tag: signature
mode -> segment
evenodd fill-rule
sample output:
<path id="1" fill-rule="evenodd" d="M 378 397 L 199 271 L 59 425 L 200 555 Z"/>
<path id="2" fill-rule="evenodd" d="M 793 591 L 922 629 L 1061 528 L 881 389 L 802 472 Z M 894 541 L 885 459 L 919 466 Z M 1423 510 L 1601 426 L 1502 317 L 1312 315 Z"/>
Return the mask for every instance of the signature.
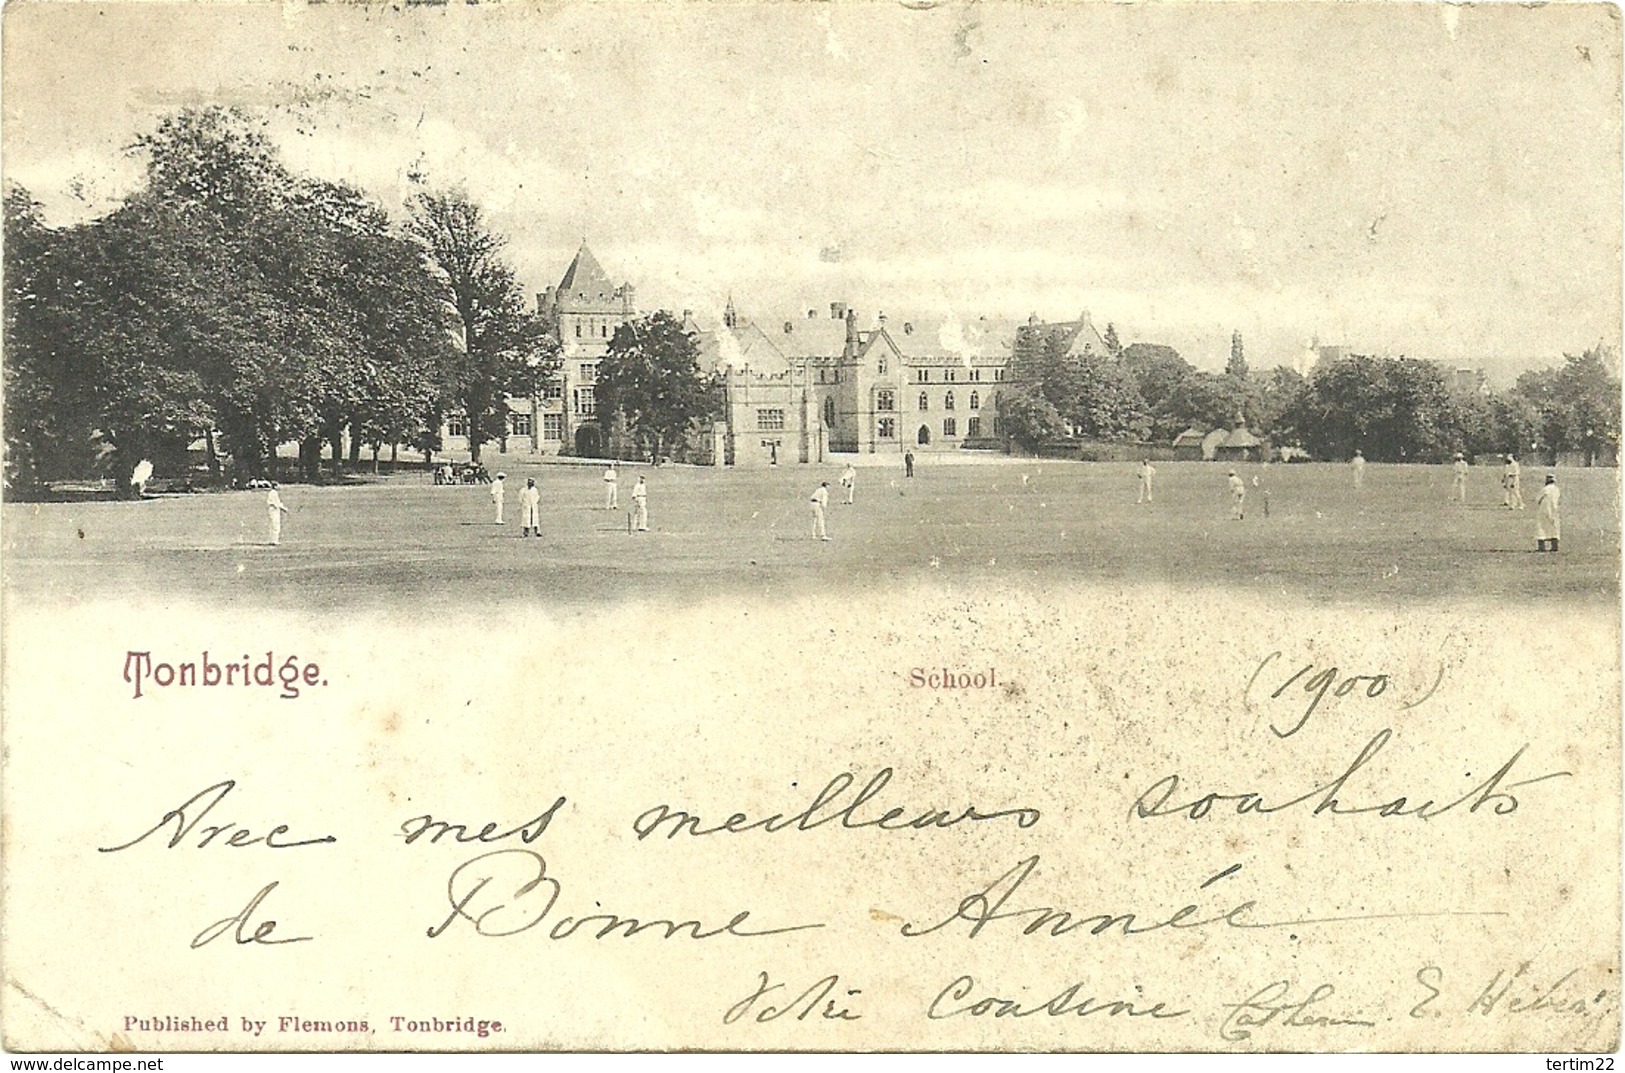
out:
<path id="1" fill-rule="evenodd" d="M 1231 1011 L 1220 1026 L 1219 1038 L 1231 1042 L 1244 1041 L 1252 1038 L 1253 1030 L 1268 1026 L 1293 1028 L 1350 1026 L 1355 1027 L 1375 1027 L 1375 1022 L 1354 1018 L 1335 1016 L 1313 1009 L 1336 995 L 1332 984 L 1322 983 L 1314 988 L 1302 999 L 1292 998 L 1292 981 L 1278 980 L 1256 991 L 1242 1002 L 1227 1004 L 1223 1007 Z"/>

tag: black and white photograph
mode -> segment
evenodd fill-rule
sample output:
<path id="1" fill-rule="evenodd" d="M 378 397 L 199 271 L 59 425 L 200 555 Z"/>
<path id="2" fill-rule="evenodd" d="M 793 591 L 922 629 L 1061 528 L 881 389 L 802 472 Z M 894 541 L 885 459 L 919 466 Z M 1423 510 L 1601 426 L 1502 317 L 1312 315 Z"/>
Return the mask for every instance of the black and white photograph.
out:
<path id="1" fill-rule="evenodd" d="M 4 251 L 0 1033 L 10 1053 L 691 1052 L 1610 1055 L 1621 1041 L 1621 13 L 1607 4 L 748 2 L 361 4 L 36 1 L 6 6 L 0 31 Z"/>

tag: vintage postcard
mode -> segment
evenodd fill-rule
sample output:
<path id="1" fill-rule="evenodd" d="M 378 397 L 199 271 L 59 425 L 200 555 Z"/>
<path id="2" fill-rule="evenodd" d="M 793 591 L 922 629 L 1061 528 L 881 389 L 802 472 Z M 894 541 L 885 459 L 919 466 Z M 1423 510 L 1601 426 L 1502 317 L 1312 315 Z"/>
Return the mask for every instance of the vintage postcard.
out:
<path id="1" fill-rule="evenodd" d="M 0 1023 L 8 1051 L 1613 1052 L 1620 1039 L 1620 650 L 1621 22 L 1608 5 L 921 3 L 571 3 L 484 5 L 19 2 L 4 8 L 3 898 Z"/>

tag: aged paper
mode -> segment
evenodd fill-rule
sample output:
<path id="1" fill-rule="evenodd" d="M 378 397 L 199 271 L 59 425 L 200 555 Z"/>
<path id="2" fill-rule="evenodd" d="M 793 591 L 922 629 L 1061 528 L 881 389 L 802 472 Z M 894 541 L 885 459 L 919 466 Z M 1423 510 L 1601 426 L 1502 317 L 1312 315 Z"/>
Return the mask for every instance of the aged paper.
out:
<path id="1" fill-rule="evenodd" d="M 1215 376 L 1244 335 L 1254 369 L 1291 365 L 1308 349 L 1423 358 L 1482 373 L 1496 392 L 1594 345 L 1619 367 L 1620 28 L 1614 7 L 851 5 L 555 5 L 496 9 L 35 3 L 5 9 L 5 170 L 59 230 L 106 217 L 143 181 L 128 148 L 168 114 L 221 104 L 250 117 L 293 172 L 350 183 L 396 214 L 421 183 L 461 187 L 485 206 L 527 291 L 565 301 L 564 269 L 636 284 L 636 312 L 681 311 L 719 344 L 741 420 L 719 465 L 623 466 L 613 510 L 591 440 L 543 441 L 581 401 L 535 396 L 483 457 L 508 475 L 500 528 L 486 484 L 440 484 L 409 449 L 376 478 L 365 454 L 347 484 L 282 482 L 270 543 L 265 488 L 182 494 L 173 481 L 137 500 L 73 488 L 4 504 L 3 1042 L 9 1051 L 772 1050 L 1307 1052 L 1613 1052 L 1620 1030 L 1620 516 L 1615 399 L 1612 453 L 1524 455 L 1522 513 L 1487 451 L 1457 487 L 1448 459 L 1411 462 L 1273 461 L 1230 431 L 1234 462 L 1190 460 L 1156 438 L 1155 484 L 1131 453 L 1096 461 L 944 448 L 992 411 L 1021 325 L 1045 320 L 1171 346 Z M 840 452 L 836 383 L 788 344 L 841 321 L 826 370 L 876 378 L 860 449 Z M 748 318 L 790 362 L 749 381 L 742 327 Z M 1547 473 L 1564 489 L 1561 549 L 1536 522 Z M 811 418 L 758 401 L 804 374 Z M 524 479 L 540 487 L 540 540 L 520 536 Z M 575 378 L 588 353 L 577 334 L 562 340 Z"/>

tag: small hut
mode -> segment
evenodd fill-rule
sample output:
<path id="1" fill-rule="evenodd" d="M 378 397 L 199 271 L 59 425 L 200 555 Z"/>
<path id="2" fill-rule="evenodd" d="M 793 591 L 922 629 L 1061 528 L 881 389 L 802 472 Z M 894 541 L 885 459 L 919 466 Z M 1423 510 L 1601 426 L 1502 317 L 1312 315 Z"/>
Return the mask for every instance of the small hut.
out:
<path id="1" fill-rule="evenodd" d="M 1179 434 L 1172 442 L 1173 455 L 1175 460 L 1188 461 L 1198 461 L 1203 460 L 1203 443 L 1204 433 L 1198 429 L 1193 427 Z"/>
<path id="2" fill-rule="evenodd" d="M 1243 420 L 1225 438 L 1216 448 L 1215 458 L 1220 461 L 1262 461 L 1264 448 L 1263 442 L 1249 431 Z"/>

